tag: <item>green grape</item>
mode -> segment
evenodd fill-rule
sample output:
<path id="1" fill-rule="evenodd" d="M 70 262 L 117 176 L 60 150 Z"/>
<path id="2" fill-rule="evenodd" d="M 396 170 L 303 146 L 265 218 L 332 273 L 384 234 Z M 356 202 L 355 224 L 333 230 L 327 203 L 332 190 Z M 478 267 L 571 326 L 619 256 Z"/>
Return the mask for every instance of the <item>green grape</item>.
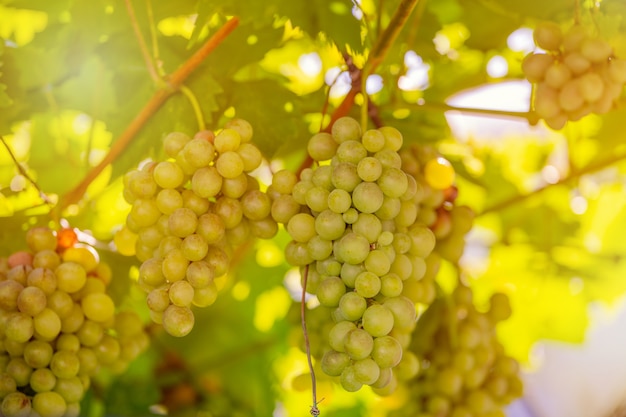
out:
<path id="1" fill-rule="evenodd" d="M 356 289 L 356 293 L 365 298 L 372 298 L 376 296 L 380 291 L 382 285 L 381 280 L 378 275 L 372 272 L 368 271 L 363 271 L 356 276 L 353 287 Z"/>
<path id="2" fill-rule="evenodd" d="M 17 310 L 17 300 L 24 287 L 25 286 L 14 280 L 6 280 L 4 281 L 0 281 L 0 307 L 5 311 L 13 311 Z"/>
<path id="3" fill-rule="evenodd" d="M 184 148 L 185 144 L 191 140 L 188 135 L 181 132 L 173 132 L 166 135 L 163 141 L 163 146 L 166 153 L 169 157 L 173 158 Z"/>
<path id="4" fill-rule="evenodd" d="M 355 292 L 348 292 L 342 296 L 339 302 L 339 307 L 343 316 L 345 319 L 353 321 L 361 318 L 367 307 L 367 302 L 364 297 Z"/>
<path id="5" fill-rule="evenodd" d="M 360 236 L 365 237 L 370 245 L 376 243 L 382 231 L 382 224 L 380 220 L 376 215 L 369 213 L 359 213 L 357 221 L 352 224 L 352 231 Z"/>
<path id="6" fill-rule="evenodd" d="M 358 161 L 357 162 L 357 172 L 360 178 L 364 181 L 372 182 L 378 180 L 382 173 L 383 167 L 380 161 L 373 157 L 365 157 Z"/>
<path id="7" fill-rule="evenodd" d="M 371 335 L 375 337 L 387 336 L 394 326 L 394 314 L 386 307 L 383 305 L 375 304 L 368 307 L 363 314 L 362 321 L 363 329 Z"/>
<path id="8" fill-rule="evenodd" d="M 337 307 L 342 297 L 346 292 L 346 288 L 342 280 L 337 277 L 329 277 L 322 280 L 317 289 L 316 294 L 321 305 L 327 307 Z"/>
<path id="9" fill-rule="evenodd" d="M 327 200 L 328 208 L 332 211 L 339 214 L 344 213 L 351 207 L 352 203 L 352 199 L 351 194 L 344 190 L 338 189 L 333 189 L 328 195 Z"/>
<path id="10" fill-rule="evenodd" d="M 239 134 L 240 140 L 243 143 L 251 141 L 253 134 L 253 129 L 250 123 L 243 119 L 236 118 L 226 122 L 224 127 L 235 131 Z"/>
<path id="11" fill-rule="evenodd" d="M 182 150 L 185 160 L 195 169 L 208 166 L 215 158 L 215 147 L 211 142 L 201 138 L 194 138 L 185 144 Z"/>
<path id="12" fill-rule="evenodd" d="M 360 264 L 353 265 L 347 263 L 339 264 L 338 262 L 339 266 L 339 274 L 342 280 L 347 287 L 351 288 L 355 288 L 355 284 L 357 276 L 364 271 L 364 267 Z"/>
<path id="13" fill-rule="evenodd" d="M 72 307 L 72 311 L 65 317 L 61 321 L 61 331 L 64 333 L 73 333 L 77 331 L 83 323 L 85 319 L 82 308 L 79 304 L 74 303 Z"/>
<path id="14" fill-rule="evenodd" d="M 234 129 L 224 128 L 221 132 L 216 135 L 214 140 L 215 148 L 219 153 L 224 153 L 230 151 L 234 151 L 238 149 L 241 143 L 241 138 L 238 132 Z"/>
<path id="15" fill-rule="evenodd" d="M 350 365 L 350 357 L 345 353 L 332 350 L 328 350 L 324 355 L 321 362 L 321 367 L 324 372 L 325 373 L 330 376 L 339 376 L 343 371 L 346 367 Z"/>
<path id="16" fill-rule="evenodd" d="M 371 385 L 375 383 L 380 377 L 381 372 L 380 368 L 373 359 L 369 358 L 364 359 L 355 361 L 353 365 L 355 379 L 365 385 Z"/>
<path id="17" fill-rule="evenodd" d="M 381 150 L 385 147 L 385 135 L 379 130 L 375 130 L 371 129 L 364 132 L 361 140 L 363 145 L 368 152 L 375 153 Z"/>
<path id="18" fill-rule="evenodd" d="M 396 339 L 387 335 L 385 336 L 374 338 L 371 353 L 373 360 L 382 368 L 391 368 L 397 366 L 402 357 L 402 347 Z"/>
<path id="19" fill-rule="evenodd" d="M 193 312 L 187 307 L 182 307 L 174 305 L 170 305 L 163 313 L 163 327 L 168 334 L 177 337 L 181 337 L 187 335 L 192 329 L 195 321 Z"/>
<path id="20" fill-rule="evenodd" d="M 250 220 L 260 220 L 270 216 L 272 202 L 266 194 L 257 190 L 252 190 L 243 195 L 241 200 L 243 215 Z"/>
<path id="21" fill-rule="evenodd" d="M 198 218 L 198 222 L 196 230 L 196 233 L 203 238 L 206 243 L 211 244 L 217 243 L 224 237 L 225 231 L 225 224 L 221 217 L 214 213 L 207 213 L 202 215 Z"/>
<path id="22" fill-rule="evenodd" d="M 110 335 L 105 334 L 100 341 L 94 348 L 94 351 L 98 360 L 102 364 L 107 365 L 111 365 L 119 358 L 121 349 L 118 339 Z"/>
<path id="23" fill-rule="evenodd" d="M 307 243 L 307 249 L 312 259 L 317 260 L 323 260 L 327 258 L 332 255 L 333 247 L 332 241 L 326 240 L 322 238 L 318 235 L 314 235 Z"/>
<path id="24" fill-rule="evenodd" d="M 322 238 L 326 240 L 331 241 L 338 239 L 343 235 L 346 228 L 346 225 L 343 218 L 340 214 L 330 210 L 324 210 L 314 218 L 314 232 Z"/>
<path id="25" fill-rule="evenodd" d="M 2 402 L 0 406 L 0 409 L 2 416 L 9 417 L 29 417 L 31 414 L 31 402 L 29 398 L 24 394 L 20 392 L 12 392 L 2 399 Z"/>
<path id="26" fill-rule="evenodd" d="M 61 264 L 61 260 L 58 254 L 53 250 L 47 249 L 38 252 L 34 255 L 32 263 L 33 268 L 45 268 L 53 270 Z"/>
<path id="27" fill-rule="evenodd" d="M 183 199 L 181 195 L 177 190 L 173 189 L 164 189 L 159 191 L 156 197 L 156 204 L 159 211 L 164 214 L 172 214 L 175 210 L 183 207 Z"/>
<path id="28" fill-rule="evenodd" d="M 290 194 L 298 180 L 295 174 L 290 171 L 284 169 L 274 173 L 272 180 L 272 186 L 275 190 L 277 192 L 281 194 Z"/>
<path id="29" fill-rule="evenodd" d="M 383 135 L 385 140 L 385 144 L 384 147 L 393 151 L 398 151 L 402 147 L 403 141 L 403 137 L 400 131 L 393 127 L 389 126 L 385 126 L 378 129 Z"/>
<path id="30" fill-rule="evenodd" d="M 46 227 L 34 227 L 29 229 L 26 233 L 26 241 L 28 246 L 32 251 L 36 252 L 40 252 L 46 250 L 55 250 L 57 246 L 57 239 L 53 231 Z"/>
<path id="31" fill-rule="evenodd" d="M 362 213 L 373 213 L 380 209 L 383 203 L 384 195 L 380 187 L 374 183 L 368 182 L 362 182 L 355 187 L 352 193 L 352 201 L 355 208 Z"/>
<path id="32" fill-rule="evenodd" d="M 174 249 L 169 251 L 162 262 L 162 271 L 164 276 L 169 282 L 173 282 L 181 280 L 185 278 L 188 265 L 190 261 L 186 257 L 182 250 L 183 249 Z"/>
<path id="33" fill-rule="evenodd" d="M 333 138 L 331 134 L 322 132 L 315 135 L 310 138 L 307 145 L 307 150 L 312 159 L 316 161 L 321 161 L 330 160 L 336 153 L 338 147 L 338 143 Z"/>
<path id="34" fill-rule="evenodd" d="M 7 339 L 20 343 L 27 342 L 33 336 L 35 329 L 33 317 L 23 313 L 13 313 L 8 318 L 5 324 L 5 328 L 4 332 Z"/>
<path id="35" fill-rule="evenodd" d="M 46 367 L 50 363 L 53 353 L 53 349 L 51 344 L 47 342 L 39 340 L 32 340 L 26 344 L 23 354 L 24 359 L 27 364 L 33 368 L 41 368 Z"/>
<path id="36" fill-rule="evenodd" d="M 344 348 L 346 353 L 354 360 L 359 360 L 367 358 L 371 354 L 373 355 L 375 344 L 375 340 L 379 339 L 373 339 L 372 335 L 365 330 L 357 328 L 347 333 L 344 340 Z"/>
<path id="37" fill-rule="evenodd" d="M 332 182 L 332 176 L 333 168 L 329 165 L 323 165 L 317 167 L 313 172 L 311 177 L 311 181 L 313 185 L 324 189 L 329 191 L 333 189 Z"/>
<path id="38" fill-rule="evenodd" d="M 316 234 L 316 220 L 312 215 L 304 213 L 299 213 L 293 216 L 292 216 L 287 225 L 287 230 L 291 237 L 297 242 L 306 243 Z"/>
<path id="39" fill-rule="evenodd" d="M 356 325 L 351 321 L 339 321 L 333 326 L 329 332 L 328 339 L 330 347 L 335 351 L 340 352 L 345 352 L 345 339 L 347 334 L 352 331 L 356 329 Z"/>
<path id="40" fill-rule="evenodd" d="M 81 303 L 85 316 L 89 319 L 101 323 L 107 321 L 114 317 L 115 307 L 113 301 L 109 295 L 102 293 L 92 293 L 84 297 Z"/>
<path id="41" fill-rule="evenodd" d="M 351 140 L 359 141 L 361 137 L 361 127 L 357 121 L 349 117 L 341 117 L 334 122 L 331 129 L 331 133 L 334 140 L 339 144 L 346 141 Z"/>
<path id="42" fill-rule="evenodd" d="M 214 166 L 199 168 L 193 175 L 191 179 L 191 190 L 200 197 L 207 198 L 215 197 L 221 190 L 223 182 L 223 177 Z M 236 175 L 231 178 L 238 177 Z"/>
<path id="43" fill-rule="evenodd" d="M 396 274 L 392 272 L 392 273 L 387 274 L 380 277 L 381 286 L 379 292 L 385 297 L 396 297 L 402 294 L 403 286 L 403 280 Z"/>
<path id="44" fill-rule="evenodd" d="M 85 320 L 81 326 L 77 331 L 76 334 L 82 346 L 93 347 L 99 343 L 104 336 L 104 329 L 101 324 L 90 320 Z"/>
<path id="45" fill-rule="evenodd" d="M 191 234 L 184 238 L 181 244 L 181 250 L 185 258 L 190 261 L 199 261 L 203 259 L 208 252 L 208 244 L 203 237 L 198 234 Z"/>
<path id="46" fill-rule="evenodd" d="M 33 368 L 27 364 L 23 358 L 19 357 L 15 357 L 10 359 L 6 366 L 5 372 L 15 380 L 17 387 L 23 387 L 27 385 L 30 379 L 30 377 L 33 371 Z"/>
<path id="47" fill-rule="evenodd" d="M 242 143 L 237 150 L 237 152 L 241 158 L 243 162 L 244 168 L 244 172 L 249 172 L 253 171 L 258 168 L 261 164 L 263 159 L 262 155 L 260 151 L 257 147 L 250 143 Z"/>
<path id="48" fill-rule="evenodd" d="M 363 145 L 361 144 L 360 140 L 347 140 L 340 143 L 338 149 L 337 147 L 336 156 L 340 162 L 347 162 L 357 165 L 363 158 L 367 157 L 367 151 Z"/>
<path id="49" fill-rule="evenodd" d="M 338 241 L 334 252 L 336 256 L 345 262 L 352 264 L 358 264 L 364 261 L 369 253 L 370 248 L 370 244 L 366 238 L 356 233 L 347 233 Z"/>
<path id="50" fill-rule="evenodd" d="M 193 300 L 194 296 L 194 287 L 190 283 L 185 280 L 180 280 L 182 281 L 177 281 L 172 284 L 169 289 L 169 297 L 172 304 L 182 307 L 186 307 L 190 306 Z"/>
<path id="51" fill-rule="evenodd" d="M 193 305 L 200 307 L 206 307 L 213 304 L 217 300 L 218 290 L 214 282 L 212 282 L 206 286 L 202 288 L 196 288 L 194 291 L 193 299 L 192 301 Z"/>
<path id="52" fill-rule="evenodd" d="M 48 368 L 40 368 L 34 370 L 30 377 L 29 384 L 30 386 L 36 393 L 41 392 L 45 392 L 53 390 L 57 382 L 57 379 L 53 372 Z"/>
<path id="53" fill-rule="evenodd" d="M 168 221 L 168 227 L 171 234 L 176 237 L 183 238 L 193 233 L 196 229 L 198 220 L 196 214 L 191 209 L 185 208 L 179 208 L 170 215 Z"/>
<path id="54" fill-rule="evenodd" d="M 395 325 L 397 329 L 405 331 L 410 330 L 415 326 L 416 313 L 414 304 L 407 298 L 403 296 L 387 298 L 382 304 L 391 311 L 393 315 Z"/>
<path id="55" fill-rule="evenodd" d="M 361 180 L 358 174 L 356 165 L 346 162 L 339 162 L 333 169 L 331 180 L 334 187 L 348 192 L 352 192 L 357 185 L 361 182 Z"/>
<path id="56" fill-rule="evenodd" d="M 66 350 L 76 352 L 80 349 L 80 341 L 78 337 L 74 334 L 60 334 L 56 340 L 55 346 L 56 350 Z"/>
<path id="57" fill-rule="evenodd" d="M 193 287 L 197 289 L 206 287 L 213 282 L 215 274 L 214 270 L 207 262 L 202 260 L 203 261 L 191 262 L 189 265 L 186 272 L 186 278 L 188 283 Z"/>
<path id="58" fill-rule="evenodd" d="M 3 398 L 9 394 L 13 392 L 17 391 L 17 386 L 15 381 L 7 372 L 2 372 L 0 375 L 0 398 Z"/>
<path id="59" fill-rule="evenodd" d="M 296 214 L 300 212 L 300 204 L 290 195 L 281 195 L 272 202 L 271 215 L 274 220 L 279 223 L 285 224 Z"/>
<path id="60" fill-rule="evenodd" d="M 561 45 L 563 41 L 563 34 L 560 28 L 556 23 L 550 22 L 542 22 L 537 26 L 533 32 L 533 37 L 536 44 L 541 48 L 547 51 L 559 51 Z"/>
<path id="61" fill-rule="evenodd" d="M 226 229 L 231 229 L 235 227 L 240 224 L 243 218 L 243 210 L 242 205 L 238 200 L 232 199 L 225 197 L 220 197 L 215 203 L 213 207 L 214 213 L 218 215 L 223 221 Z"/>
<path id="62" fill-rule="evenodd" d="M 227 178 L 234 178 L 240 175 L 244 172 L 244 163 L 242 158 L 237 152 L 231 151 L 227 151 L 220 154 L 217 159 L 215 165 L 218 172 L 222 177 Z"/>
<path id="63" fill-rule="evenodd" d="M 154 169 L 153 176 L 155 183 L 162 188 L 176 189 L 184 182 L 184 174 L 182 170 L 175 162 L 168 161 L 158 162 Z"/>
<path id="64" fill-rule="evenodd" d="M 85 393 L 85 390 L 81 381 L 79 377 L 73 377 L 71 378 L 58 378 L 53 392 L 57 393 L 68 403 L 78 403 L 83 397 Z"/>
<path id="65" fill-rule="evenodd" d="M 306 203 L 311 210 L 318 212 L 328 209 L 328 200 L 329 192 L 324 188 L 317 186 L 313 186 L 306 192 L 305 199 Z"/>
<path id="66" fill-rule="evenodd" d="M 61 395 L 53 391 L 43 392 L 35 394 L 32 400 L 32 409 L 41 417 L 63 417 L 67 410 L 67 404 Z"/>

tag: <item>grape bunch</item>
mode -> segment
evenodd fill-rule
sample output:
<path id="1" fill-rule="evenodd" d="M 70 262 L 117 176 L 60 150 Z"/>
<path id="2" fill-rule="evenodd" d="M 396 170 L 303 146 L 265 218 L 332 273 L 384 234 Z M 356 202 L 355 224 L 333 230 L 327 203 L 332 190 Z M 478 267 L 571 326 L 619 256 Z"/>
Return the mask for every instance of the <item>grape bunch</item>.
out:
<path id="1" fill-rule="evenodd" d="M 414 176 L 419 186 L 419 197 L 420 209 L 418 218 L 432 229 L 437 241 L 433 257 L 438 255 L 451 262 L 457 263 L 463 253 L 465 245 L 465 235 L 471 230 L 474 214 L 470 207 L 454 204 L 459 192 L 454 184 L 455 172 L 449 161 L 443 157 L 432 147 L 414 144 L 401 150 L 402 166 L 404 171 Z"/>
<path id="2" fill-rule="evenodd" d="M 75 234 L 68 228 L 57 235 L 49 228 L 37 227 L 29 230 L 25 236 L 30 250 L 16 252 L 0 261 L 0 415 L 7 417 L 36 415 L 42 417 L 79 416 L 80 402 L 90 385 L 91 379 L 102 366 L 121 372 L 148 346 L 149 340 L 139 317 L 133 312 L 116 312 L 114 302 L 107 293 L 107 287 L 112 278 L 110 268 L 104 263 L 99 262 L 98 255 L 91 247 L 74 244 Z"/>
<path id="3" fill-rule="evenodd" d="M 511 310 L 508 298 L 502 293 L 493 293 L 489 310 L 484 313 L 475 310 L 471 288 L 459 284 L 450 296 L 439 298 L 420 316 L 411 349 L 421 360 L 421 369 L 417 378 L 409 382 L 408 387 L 411 400 L 399 410 L 390 415 L 396 417 L 409 416 L 466 417 L 477 416 L 504 417 L 503 407 L 522 394 L 522 384 L 518 374 L 518 362 L 506 355 L 496 336 L 495 324 L 510 317 Z"/>
<path id="4" fill-rule="evenodd" d="M 284 224 L 292 239 L 285 248 L 285 257 L 290 264 L 301 267 L 307 282 L 306 291 L 317 296 L 326 320 L 333 323 L 325 337 L 328 341 L 320 365 L 326 375 L 338 377 L 344 389 L 351 392 L 359 390 L 363 385 L 369 385 L 382 394 L 392 392 L 396 388 L 398 376 L 395 370 L 403 363 L 402 377 L 408 377 L 410 367 L 403 362 L 403 351 L 409 345 L 416 320 L 416 310 L 413 300 L 404 295 L 408 288 L 419 287 L 427 269 L 426 259 L 435 246 L 435 234 L 419 220 L 418 185 L 414 177 L 402 170 L 402 161 L 398 152 L 404 142 L 401 134 L 396 128 L 384 127 L 362 132 L 359 123 L 347 116 L 334 122 L 330 133 L 319 133 L 310 138 L 307 145 L 308 155 L 317 163 L 314 167 L 303 170 L 299 178 L 287 171 L 276 172 L 268 192 L 273 198 L 271 213 L 276 221 Z"/>
<path id="5" fill-rule="evenodd" d="M 189 333 L 194 325 L 194 315 L 191 306 L 205 307 L 214 303 L 218 291 L 214 279 L 227 273 L 233 250 L 247 241 L 252 236 L 268 239 L 274 236 L 278 227 L 270 215 L 271 201 L 267 194 L 261 191 L 258 180 L 249 174 L 262 163 L 262 154 L 252 142 L 252 127 L 245 120 L 233 119 L 216 135 L 210 131 L 199 131 L 193 138 L 178 132 L 167 135 L 164 140 L 164 149 L 168 159 L 150 163 L 125 175 L 124 195 L 132 207 L 124 228 L 116 236 L 117 248 L 135 254 L 142 263 L 139 273 L 139 284 L 147 294 L 147 302 L 153 321 L 162 325 L 170 335 L 181 337 Z"/>
<path id="6" fill-rule="evenodd" d="M 574 25 L 564 34 L 558 25 L 552 22 L 543 22 L 534 29 L 534 39 L 537 46 L 546 52 L 528 54 L 522 64 L 522 69 L 529 82 L 536 84 L 534 106 L 536 112 L 552 129 L 561 129 L 568 120 L 575 121 L 591 113 L 604 114 L 612 109 L 617 99 L 621 96 L 626 80 L 626 60 L 615 57 L 611 45 L 604 40 L 590 35 L 581 25 Z"/>

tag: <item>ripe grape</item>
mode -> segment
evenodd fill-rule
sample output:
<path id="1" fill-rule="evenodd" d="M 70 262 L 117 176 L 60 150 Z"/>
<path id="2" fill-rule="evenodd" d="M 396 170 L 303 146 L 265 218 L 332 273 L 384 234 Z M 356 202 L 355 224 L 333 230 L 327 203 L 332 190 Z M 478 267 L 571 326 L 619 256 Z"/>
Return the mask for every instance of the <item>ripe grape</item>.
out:
<path id="1" fill-rule="evenodd" d="M 550 22 L 544 22 L 536 26 L 534 33 L 535 44 L 549 53 L 531 53 L 523 60 L 522 69 L 528 81 L 536 84 L 533 107 L 537 115 L 544 120 L 549 127 L 557 130 L 563 128 L 568 121 L 575 121 L 593 112 L 600 114 L 610 111 L 621 94 L 626 78 L 622 61 L 614 56 L 612 46 L 604 40 L 588 34 L 582 26 L 573 25 L 567 33 L 563 34 L 559 26 Z"/>

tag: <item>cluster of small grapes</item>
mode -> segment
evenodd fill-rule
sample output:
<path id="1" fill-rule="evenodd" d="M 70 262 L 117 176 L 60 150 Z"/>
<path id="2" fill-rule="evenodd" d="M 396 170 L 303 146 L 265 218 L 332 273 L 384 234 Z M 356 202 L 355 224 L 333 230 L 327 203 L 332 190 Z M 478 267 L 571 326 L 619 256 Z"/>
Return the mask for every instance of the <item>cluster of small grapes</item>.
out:
<path id="1" fill-rule="evenodd" d="M 121 372 L 142 352 L 148 347 L 149 339 L 143 328 L 143 323 L 135 312 L 115 312 L 115 305 L 106 291 L 111 278 L 111 271 L 107 265 L 99 262 L 96 252 L 88 246 L 66 245 L 67 232 L 61 240 L 48 228 L 39 227 L 28 230 L 26 238 L 30 251 L 17 251 L 0 261 L 0 407 L 0 415 L 7 417 L 36 415 L 42 417 L 79 416 L 80 402 L 90 385 L 91 378 L 102 366 Z"/>
<path id="2" fill-rule="evenodd" d="M 465 236 L 472 227 L 474 214 L 469 207 L 454 204 L 458 194 L 457 189 L 454 185 L 455 172 L 450 162 L 443 157 L 432 147 L 414 144 L 401 150 L 402 166 L 404 171 L 414 176 L 418 183 L 419 191 L 416 195 L 416 200 L 420 205 L 420 211 L 418 217 L 422 222 L 431 228 L 437 239 L 435 250 L 431 256 L 439 255 L 450 262 L 457 263 L 463 253 L 465 245 Z"/>
<path id="3" fill-rule="evenodd" d="M 269 239 L 277 232 L 277 225 L 270 215 L 271 201 L 267 194 L 259 190 L 259 182 L 248 173 L 259 167 L 263 156 L 252 142 L 252 126 L 242 119 L 230 120 L 217 135 L 210 131 L 200 131 L 192 138 L 182 133 L 171 133 L 164 139 L 164 148 L 169 159 L 148 164 L 127 174 L 125 178 L 125 198 L 133 205 L 124 229 L 117 237 L 116 243 L 120 248 L 132 241 L 135 233 L 134 252 L 142 263 L 138 282 L 148 295 L 147 300 L 153 321 L 162 325 L 169 334 L 179 337 L 188 334 L 194 326 L 194 316 L 191 305 L 203 307 L 210 305 L 216 300 L 218 290 L 213 279 L 227 273 L 233 249 L 248 240 L 252 236 Z"/>
<path id="4" fill-rule="evenodd" d="M 329 343 L 320 364 L 326 375 L 337 376 L 346 391 L 357 391 L 364 385 L 370 385 L 382 394 L 395 390 L 398 377 L 393 370 L 401 363 L 404 348 L 408 347 L 416 320 L 416 309 L 413 301 L 404 295 L 406 287 L 419 284 L 426 272 L 426 258 L 435 247 L 435 237 L 432 231 L 418 219 L 419 206 L 415 202 L 418 185 L 413 176 L 403 171 L 401 158 L 398 152 L 404 140 L 397 129 L 386 127 L 362 132 L 359 123 L 345 116 L 334 123 L 331 132 L 315 134 L 308 142 L 308 154 L 318 165 L 303 170 L 298 181 L 295 175 L 287 171 L 276 172 L 269 192 L 273 199 L 271 214 L 275 220 L 284 224 L 293 240 L 285 248 L 286 259 L 290 264 L 302 267 L 302 272 L 307 278 L 307 292 L 315 294 L 322 307 L 328 309 L 328 319 L 334 323 L 327 335 Z"/>
<path id="5" fill-rule="evenodd" d="M 518 362 L 506 355 L 495 334 L 495 324 L 510 317 L 511 311 L 508 299 L 502 292 L 492 295 L 490 308 L 486 313 L 477 312 L 472 300 L 473 294 L 469 287 L 459 285 L 450 297 L 439 298 L 423 313 L 418 322 L 412 349 L 422 359 L 421 370 L 417 378 L 408 383 L 411 400 L 401 409 L 390 415 L 396 417 L 413 415 L 447 417 L 505 417 L 503 407 L 522 394 L 522 384 L 518 374 Z"/>
<path id="6" fill-rule="evenodd" d="M 529 82 L 538 84 L 535 93 L 534 107 L 538 116 L 544 119 L 552 129 L 561 129 L 569 119 L 575 121 L 591 113 L 604 114 L 613 108 L 616 100 L 621 96 L 626 80 L 626 60 L 615 57 L 611 45 L 603 40 L 589 35 L 581 25 L 574 25 L 564 34 L 556 23 L 545 22 L 538 25 L 534 31 L 534 39 L 537 46 L 547 53 L 532 53 L 525 58 L 522 64 L 522 69 Z"/>

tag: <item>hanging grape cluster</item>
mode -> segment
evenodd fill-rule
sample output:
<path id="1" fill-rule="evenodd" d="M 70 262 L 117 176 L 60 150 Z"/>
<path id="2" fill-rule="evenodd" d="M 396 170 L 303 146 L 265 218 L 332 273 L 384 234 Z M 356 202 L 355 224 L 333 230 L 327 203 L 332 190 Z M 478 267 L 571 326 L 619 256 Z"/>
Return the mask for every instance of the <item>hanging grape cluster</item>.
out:
<path id="1" fill-rule="evenodd" d="M 117 237 L 118 246 L 123 246 L 137 236 L 134 252 L 142 263 L 139 274 L 139 284 L 147 294 L 147 303 L 154 321 L 161 324 L 169 334 L 180 337 L 189 333 L 194 325 L 193 305 L 202 307 L 210 305 L 216 300 L 218 289 L 213 279 L 227 273 L 233 250 L 251 237 L 272 238 L 277 231 L 277 225 L 270 215 L 271 201 L 267 194 L 260 191 L 257 179 L 249 174 L 262 163 L 262 154 L 252 142 L 252 127 L 243 119 L 230 120 L 217 135 L 210 131 L 200 131 L 192 138 L 182 133 L 171 133 L 164 139 L 164 149 L 169 159 L 149 163 L 125 176 L 125 197 L 133 205 L 126 223 L 127 230 L 123 230 Z"/>
<path id="2" fill-rule="evenodd" d="M 415 177 L 419 187 L 420 203 L 418 219 L 432 229 L 437 241 L 432 257 L 440 256 L 444 259 L 454 263 L 458 262 L 465 247 L 465 236 L 472 227 L 474 214 L 468 206 L 460 206 L 455 203 L 458 193 L 457 189 L 453 182 L 455 175 L 454 169 L 448 160 L 443 157 L 432 147 L 415 144 L 401 149 L 402 169 Z M 434 258 L 432 262 L 438 262 Z"/>
<path id="3" fill-rule="evenodd" d="M 317 313 L 330 325 L 322 325 L 328 345 L 314 347 L 314 351 L 324 351 L 320 366 L 327 375 L 339 377 L 342 386 L 348 391 L 357 391 L 364 385 L 370 385 L 381 393 L 394 391 L 398 377 L 396 370 L 403 361 L 403 352 L 409 345 L 416 318 L 415 300 L 405 295 L 419 294 L 422 299 L 427 289 L 421 289 L 427 268 L 426 260 L 435 246 L 435 236 L 429 227 L 420 220 L 420 203 L 425 196 L 415 177 L 402 170 L 402 160 L 399 151 L 403 143 L 402 135 L 396 128 L 386 127 L 362 132 L 358 122 L 345 116 L 334 123 L 331 132 L 315 134 L 308 142 L 308 154 L 318 164 L 302 172 L 299 179 L 287 171 L 276 172 L 271 188 L 273 197 L 272 215 L 276 221 L 284 224 L 292 239 L 285 250 L 288 262 L 301 268 L 307 279 L 307 292 L 315 294 L 321 305 Z M 412 373 L 404 371 L 401 376 L 409 378 Z"/>
<path id="4" fill-rule="evenodd" d="M 496 336 L 495 324 L 510 317 L 511 311 L 507 296 L 497 292 L 492 296 L 489 310 L 484 313 L 477 311 L 473 303 L 473 295 L 470 288 L 461 284 L 456 287 L 451 296 L 440 297 L 420 316 L 411 349 L 422 360 L 418 377 L 407 384 L 412 400 L 391 416 L 395 417 L 421 415 L 444 417 L 461 417 L 482 416 L 505 417 L 503 407 L 522 394 L 522 383 L 518 376 L 518 364 L 514 359 L 506 355 Z"/>
<path id="5" fill-rule="evenodd" d="M 546 52 L 528 54 L 522 64 L 522 69 L 529 82 L 536 84 L 534 106 L 536 112 L 552 129 L 561 129 L 568 120 L 575 121 L 591 113 L 604 114 L 611 110 L 622 93 L 626 80 L 626 60 L 615 57 L 614 52 L 610 44 L 604 40 L 590 35 L 582 25 L 574 25 L 564 34 L 556 23 L 545 22 L 538 25 L 534 31 L 534 39 L 537 46 Z"/>
<path id="6" fill-rule="evenodd" d="M 143 328 L 143 323 L 134 312 L 116 312 L 114 302 L 106 291 L 111 279 L 111 271 L 106 264 L 100 262 L 96 252 L 91 247 L 74 244 L 75 234 L 68 228 L 57 236 L 51 229 L 39 227 L 28 230 L 26 238 L 30 250 L 16 252 L 0 261 L 0 415 L 7 417 L 36 415 L 43 417 L 80 415 L 80 402 L 90 385 L 91 378 L 104 366 L 120 373 L 143 351 L 148 347 L 149 339 Z"/>

